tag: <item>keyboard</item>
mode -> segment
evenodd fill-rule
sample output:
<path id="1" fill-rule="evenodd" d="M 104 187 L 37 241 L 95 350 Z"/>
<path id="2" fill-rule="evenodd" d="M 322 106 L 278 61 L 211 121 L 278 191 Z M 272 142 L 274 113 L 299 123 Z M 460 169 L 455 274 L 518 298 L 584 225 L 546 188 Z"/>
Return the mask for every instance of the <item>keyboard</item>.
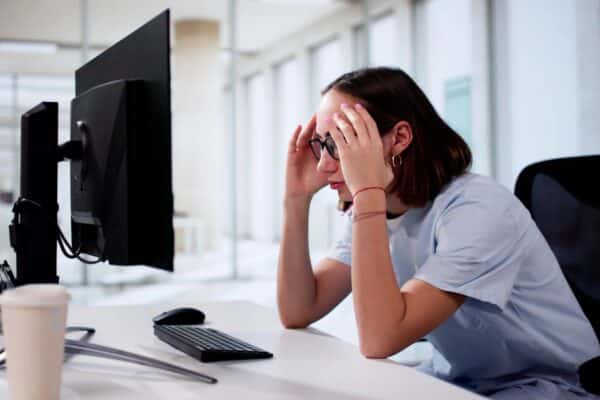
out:
<path id="1" fill-rule="evenodd" d="M 273 354 L 255 346 L 216 330 L 208 328 L 201 328 L 189 325 L 154 325 L 154 334 L 161 340 L 194 358 L 202 362 L 210 362 L 230 360 L 239 360 L 272 358 Z"/>

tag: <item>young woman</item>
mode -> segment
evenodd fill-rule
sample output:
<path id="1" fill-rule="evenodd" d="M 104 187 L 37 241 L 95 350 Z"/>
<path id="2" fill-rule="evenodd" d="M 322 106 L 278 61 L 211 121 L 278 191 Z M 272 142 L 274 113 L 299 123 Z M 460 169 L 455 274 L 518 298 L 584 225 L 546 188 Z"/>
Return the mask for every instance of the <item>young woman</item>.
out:
<path id="1" fill-rule="evenodd" d="M 472 155 L 466 143 L 438 115 L 416 83 L 401 70 L 374 67 L 345 74 L 325 88 L 318 111 L 303 129 L 299 125 L 290 141 L 286 175 L 285 214 L 278 270 L 278 304 L 281 321 L 286 328 L 303 328 L 324 316 L 352 291 L 361 353 L 371 359 L 391 356 L 425 336 L 434 345 L 434 358 L 420 368 L 429 373 L 495 399 L 551 399 L 592 398 L 579 385 L 576 370 L 581 363 L 600 354 L 600 345 L 566 281 L 553 254 L 525 208 L 510 192 L 487 177 L 468 173 Z M 327 184 L 336 191 L 349 216 L 345 235 L 336 242 L 328 256 L 312 268 L 308 247 L 308 214 L 312 196 Z"/>

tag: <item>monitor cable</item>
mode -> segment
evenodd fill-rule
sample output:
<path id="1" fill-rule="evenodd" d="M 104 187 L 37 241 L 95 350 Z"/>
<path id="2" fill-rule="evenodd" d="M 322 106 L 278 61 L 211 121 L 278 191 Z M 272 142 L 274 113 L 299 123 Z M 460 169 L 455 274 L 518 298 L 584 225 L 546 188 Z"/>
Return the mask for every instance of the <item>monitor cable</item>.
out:
<path id="1" fill-rule="evenodd" d="M 73 246 L 69 243 L 57 221 L 56 223 L 57 237 L 57 241 L 64 256 L 70 259 L 76 259 L 85 264 L 96 264 L 105 261 L 105 256 L 104 254 L 95 259 L 91 260 L 81 257 L 81 244 L 77 249 L 73 249 Z M 49 211 L 44 208 L 41 204 L 33 200 L 22 197 L 20 197 L 15 203 L 13 207 L 14 218 L 11 222 L 11 232 L 13 227 L 17 227 L 20 225 L 19 221 L 19 217 L 22 211 L 25 206 L 31 206 L 41 211 L 44 216 L 52 223 L 54 222 L 51 217 Z M 11 242 L 13 242 L 13 238 L 11 236 Z M 58 204 L 57 208 L 56 212 L 58 212 Z"/>

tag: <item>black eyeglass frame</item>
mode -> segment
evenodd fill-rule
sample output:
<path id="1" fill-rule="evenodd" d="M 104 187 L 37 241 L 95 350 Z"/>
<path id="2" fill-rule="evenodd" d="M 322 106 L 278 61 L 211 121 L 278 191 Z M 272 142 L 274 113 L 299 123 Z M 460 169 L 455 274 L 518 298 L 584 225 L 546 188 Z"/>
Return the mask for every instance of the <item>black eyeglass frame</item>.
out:
<path id="1" fill-rule="evenodd" d="M 308 143 L 313 154 L 317 161 L 321 160 L 320 159 L 323 148 L 325 148 L 331 157 L 335 160 L 339 161 L 339 156 L 335 153 L 337 153 L 337 147 L 332 137 L 328 134 L 323 141 L 317 137 L 310 139 Z M 313 145 L 313 144 L 319 143 L 320 151 L 317 155 L 317 151 Z"/>

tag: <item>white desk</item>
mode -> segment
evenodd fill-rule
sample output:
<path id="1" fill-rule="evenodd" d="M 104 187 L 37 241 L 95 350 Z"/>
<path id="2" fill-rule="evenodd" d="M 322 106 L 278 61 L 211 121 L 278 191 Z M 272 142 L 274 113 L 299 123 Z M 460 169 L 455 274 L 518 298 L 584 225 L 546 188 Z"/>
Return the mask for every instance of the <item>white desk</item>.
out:
<path id="1" fill-rule="evenodd" d="M 286 330 L 281 327 L 275 311 L 247 302 L 202 302 L 192 305 L 207 313 L 207 325 L 274 352 L 274 359 L 246 361 L 234 361 L 206 364 L 198 362 L 155 338 L 152 329 L 151 317 L 171 306 L 157 305 L 122 307 L 93 307 L 71 306 L 69 312 L 69 324 L 94 326 L 97 330 L 91 342 L 112 346 L 168 361 L 216 377 L 220 382 L 213 385 L 193 381 L 187 378 L 130 364 L 81 356 L 74 357 L 65 364 L 63 375 L 63 400 L 80 399 L 125 399 L 130 400 L 179 399 L 346 399 L 477 399 L 481 397 L 388 360 L 369 360 L 360 355 L 356 347 L 314 330 Z M 0 372 L 0 384 L 6 387 L 5 372 Z"/>

